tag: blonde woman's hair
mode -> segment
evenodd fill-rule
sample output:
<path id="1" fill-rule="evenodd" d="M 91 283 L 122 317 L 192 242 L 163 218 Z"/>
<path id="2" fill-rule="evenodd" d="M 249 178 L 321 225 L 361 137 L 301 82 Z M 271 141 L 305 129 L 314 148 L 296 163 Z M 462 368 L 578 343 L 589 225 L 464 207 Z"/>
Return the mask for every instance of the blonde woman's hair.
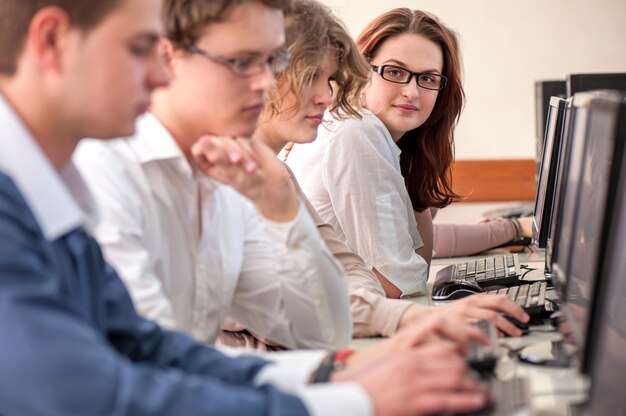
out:
<path id="1" fill-rule="evenodd" d="M 359 117 L 359 108 L 354 105 L 358 102 L 363 89 L 369 81 L 369 66 L 358 50 L 355 43 L 342 23 L 329 8 L 315 0 L 294 0 L 286 14 L 286 47 L 291 55 L 291 61 L 286 70 L 278 77 L 277 86 L 271 92 L 262 118 L 266 120 L 284 111 L 298 111 L 301 104 L 299 99 L 301 89 L 312 81 L 313 77 L 320 67 L 320 62 L 330 53 L 337 57 L 338 68 L 329 87 L 333 89 L 333 100 L 328 110 L 337 118 L 345 118 L 350 116 Z M 281 109 L 284 100 L 291 92 L 296 98 L 296 103 L 291 109 Z"/>

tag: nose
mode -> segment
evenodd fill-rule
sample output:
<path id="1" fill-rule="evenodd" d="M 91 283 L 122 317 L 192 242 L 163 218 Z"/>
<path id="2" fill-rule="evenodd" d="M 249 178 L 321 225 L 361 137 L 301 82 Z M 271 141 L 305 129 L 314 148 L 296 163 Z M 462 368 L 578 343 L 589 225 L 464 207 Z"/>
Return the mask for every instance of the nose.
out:
<path id="1" fill-rule="evenodd" d="M 257 75 L 251 77 L 251 87 L 253 91 L 258 91 L 262 92 L 267 93 L 274 87 L 276 80 L 275 76 L 267 64 L 263 66 L 263 71 Z"/>
<path id="2" fill-rule="evenodd" d="M 168 71 L 164 55 L 161 53 L 157 53 L 155 57 L 152 61 L 148 69 L 147 76 L 147 85 L 150 90 L 153 90 L 159 87 L 167 86 L 169 84 L 171 77 Z"/>
<path id="3" fill-rule="evenodd" d="M 408 83 L 403 85 L 402 90 L 402 95 L 408 98 L 418 98 L 420 94 L 420 89 L 418 85 L 417 84 L 417 79 L 413 78 Z"/>
<path id="4" fill-rule="evenodd" d="M 327 83 L 320 81 L 314 85 L 313 90 L 313 105 L 327 107 L 332 103 L 332 99 L 333 95 L 331 86 Z"/>

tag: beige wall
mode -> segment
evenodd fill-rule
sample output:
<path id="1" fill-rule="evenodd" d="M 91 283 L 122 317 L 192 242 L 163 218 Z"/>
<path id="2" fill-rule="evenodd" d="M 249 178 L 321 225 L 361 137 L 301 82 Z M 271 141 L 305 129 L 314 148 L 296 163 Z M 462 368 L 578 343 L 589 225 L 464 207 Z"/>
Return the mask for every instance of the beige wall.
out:
<path id="1" fill-rule="evenodd" d="M 535 149 L 534 80 L 564 79 L 567 74 L 581 72 L 626 72 L 626 0 L 420 0 L 322 0 L 343 19 L 354 37 L 376 16 L 395 7 L 407 7 L 426 10 L 435 14 L 444 22 L 459 33 L 464 61 L 465 88 L 467 97 L 466 106 L 457 130 L 456 143 L 457 159 L 533 158 Z"/>

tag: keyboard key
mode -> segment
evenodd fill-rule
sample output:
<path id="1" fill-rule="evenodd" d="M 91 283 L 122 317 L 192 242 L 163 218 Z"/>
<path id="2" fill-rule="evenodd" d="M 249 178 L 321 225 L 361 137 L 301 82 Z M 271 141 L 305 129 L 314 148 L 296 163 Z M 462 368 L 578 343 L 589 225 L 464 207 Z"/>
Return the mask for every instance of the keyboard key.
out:
<path id="1" fill-rule="evenodd" d="M 496 255 L 488 257 L 471 260 L 467 262 L 449 266 L 439 271 L 435 280 L 436 284 L 452 279 L 471 281 L 477 282 L 481 287 L 486 288 L 494 286 L 510 285 L 517 284 L 520 274 L 519 258 L 516 254 Z"/>
<path id="2" fill-rule="evenodd" d="M 501 294 L 505 294 L 513 301 L 520 306 L 524 308 L 526 312 L 532 316 L 540 314 L 544 309 L 544 305 L 546 301 L 545 295 L 547 284 L 544 280 L 530 284 L 524 284 L 517 286 L 513 286 L 506 288 L 488 290 L 487 293 Z"/>

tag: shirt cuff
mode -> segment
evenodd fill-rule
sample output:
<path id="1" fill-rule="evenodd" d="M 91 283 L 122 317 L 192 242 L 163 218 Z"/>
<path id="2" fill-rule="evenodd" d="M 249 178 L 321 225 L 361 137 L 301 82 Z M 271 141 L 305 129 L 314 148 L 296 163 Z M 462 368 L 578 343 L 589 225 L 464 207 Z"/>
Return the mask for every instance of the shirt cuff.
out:
<path id="1" fill-rule="evenodd" d="M 363 388 L 355 383 L 321 383 L 303 387 L 295 393 L 303 402 L 311 416 L 343 415 L 358 416 L 374 416 L 374 409 L 371 400 Z"/>
<path id="2" fill-rule="evenodd" d="M 267 365 L 261 369 L 254 379 L 254 385 L 259 386 L 265 384 L 270 384 L 284 392 L 289 393 L 295 393 L 299 387 L 301 387 L 307 383 L 311 375 L 321 362 L 328 352 L 321 350 L 295 350 L 293 351 L 284 351 L 272 353 L 265 353 L 261 355 L 265 359 L 272 361 L 275 365 Z"/>

